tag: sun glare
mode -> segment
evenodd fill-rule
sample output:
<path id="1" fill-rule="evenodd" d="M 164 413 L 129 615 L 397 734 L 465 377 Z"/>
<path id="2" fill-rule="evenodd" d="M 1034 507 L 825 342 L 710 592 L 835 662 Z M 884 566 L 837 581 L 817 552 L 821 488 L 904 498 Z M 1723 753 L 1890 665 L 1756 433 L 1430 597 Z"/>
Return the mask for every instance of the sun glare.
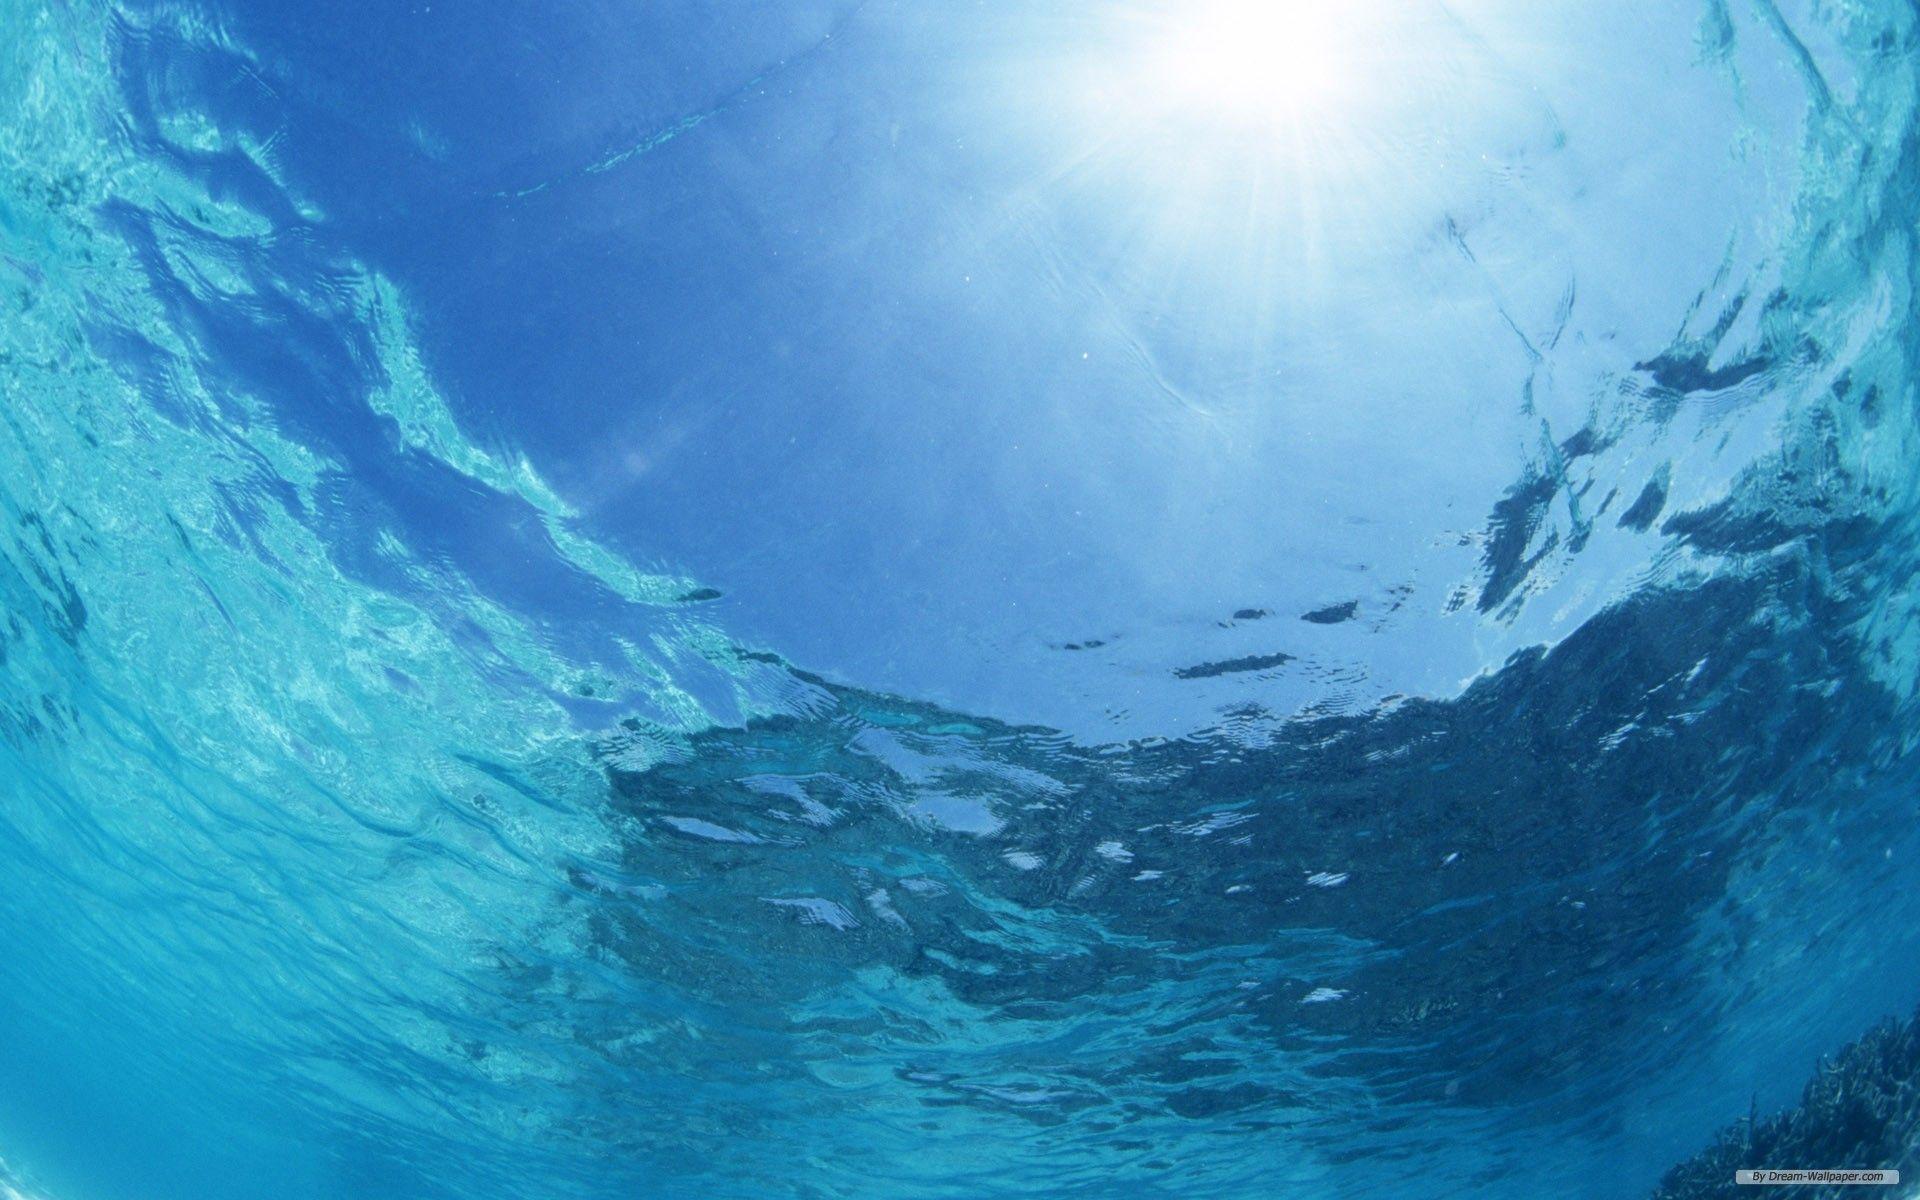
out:
<path id="1" fill-rule="evenodd" d="M 1478 194 L 1500 163 L 1554 131 L 1533 93 L 1488 57 L 1460 10 L 1478 17 L 1500 0 L 1103 0 L 1060 18 L 1054 5 L 1017 42 L 1032 54 L 1005 62 L 1004 87 L 982 87 L 1007 102 L 1007 123 L 1043 151 L 1034 178 L 1064 228 L 1094 238 L 1172 310 L 1197 311 L 1210 303 L 1269 325 L 1279 303 L 1302 304 L 1338 271 L 1352 273 L 1395 252 L 1403 236 L 1420 237 L 1456 202 Z"/>
<path id="2" fill-rule="evenodd" d="M 1358 6 L 1309 0 L 1200 0 L 1178 8 L 1148 50 L 1145 85 L 1158 91 L 1163 102 L 1198 116 L 1254 121 L 1295 119 L 1338 104 L 1357 67 L 1357 32 L 1350 18 Z"/>

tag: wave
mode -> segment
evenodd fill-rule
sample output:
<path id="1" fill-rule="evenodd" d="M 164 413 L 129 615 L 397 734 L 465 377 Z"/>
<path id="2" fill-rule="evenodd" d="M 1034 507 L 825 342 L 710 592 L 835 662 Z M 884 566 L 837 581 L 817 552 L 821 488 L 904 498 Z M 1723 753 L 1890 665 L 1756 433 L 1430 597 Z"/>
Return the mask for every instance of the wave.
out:
<path id="1" fill-rule="evenodd" d="M 1571 435 L 1542 418 L 1525 469 L 1492 503 L 1437 620 L 1471 626 L 1486 661 L 1459 686 L 1292 705 L 1252 687 L 1296 658 L 1275 647 L 1172 664 L 1156 685 L 1225 687 L 1206 724 L 1174 735 L 1107 741 L 855 686 L 746 643 L 709 615 L 702 580 L 630 564 L 505 440 L 473 436 L 438 388 L 407 299 L 293 183 L 280 146 L 277 76 L 211 9 L 3 1 L 0 70 L 1 587 L 4 591 L 0 930 L 0 1143 L 55 1196 L 1029 1195 L 1322 1193 L 1615 1195 L 1649 1188 L 1680 1157 L 1817 1053 L 1914 1000 L 1914 761 L 1915 312 L 1912 232 L 1920 211 L 1913 12 L 1898 4 L 1745 19 L 1709 3 L 1700 53 L 1741 88 L 1741 37 L 1789 58 L 1805 89 L 1788 218 L 1762 251 L 1705 281 L 1671 344 L 1632 348 Z M 1307 625 L 1362 628 L 1346 601 L 1304 612 Z"/>

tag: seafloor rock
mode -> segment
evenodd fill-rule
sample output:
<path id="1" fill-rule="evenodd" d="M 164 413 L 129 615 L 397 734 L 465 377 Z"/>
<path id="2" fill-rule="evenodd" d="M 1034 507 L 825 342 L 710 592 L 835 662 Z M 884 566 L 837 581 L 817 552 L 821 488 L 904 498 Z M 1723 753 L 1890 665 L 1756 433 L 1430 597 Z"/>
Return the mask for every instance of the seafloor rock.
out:
<path id="1" fill-rule="evenodd" d="M 1752 1117 L 1728 1127 L 1708 1149 L 1669 1170 L 1655 1194 L 1655 1200 L 1700 1200 L 1753 1194 L 1735 1183 L 1736 1170 L 1758 1168 L 1788 1169 L 1873 1168 L 1900 1170 L 1904 1187 L 1920 1174 L 1920 1013 L 1904 1022 L 1887 1020 L 1820 1066 L 1806 1088 L 1799 1106 L 1762 1120 Z M 1861 1193 L 1855 1188 L 1823 1185 L 1764 1188 L 1770 1200 L 1791 1200 Z"/>

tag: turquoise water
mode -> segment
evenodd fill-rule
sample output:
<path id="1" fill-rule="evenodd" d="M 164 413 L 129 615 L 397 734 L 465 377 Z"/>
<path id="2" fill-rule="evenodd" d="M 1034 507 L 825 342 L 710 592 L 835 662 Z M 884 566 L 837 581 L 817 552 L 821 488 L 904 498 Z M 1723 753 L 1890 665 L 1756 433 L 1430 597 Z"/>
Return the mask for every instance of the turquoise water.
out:
<path id="1" fill-rule="evenodd" d="M 961 4 L 382 7 L 0 0 L 0 780 L 0 1197 L 57 1200 L 357 1197 L 1639 1196 L 1731 1122 L 1795 1101 L 1818 1058 L 1920 1002 L 1914 565 L 1920 17 L 1900 3 L 1363 4 L 1236 26 L 1246 6 Z"/>

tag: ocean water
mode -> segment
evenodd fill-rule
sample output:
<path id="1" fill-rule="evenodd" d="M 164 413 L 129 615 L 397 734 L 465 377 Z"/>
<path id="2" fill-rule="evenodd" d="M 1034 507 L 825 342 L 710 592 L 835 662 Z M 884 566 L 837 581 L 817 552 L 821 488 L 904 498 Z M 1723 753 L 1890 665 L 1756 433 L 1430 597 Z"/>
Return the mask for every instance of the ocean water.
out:
<path id="1" fill-rule="evenodd" d="M 1339 7 L 1198 0 L 843 0 L 281 5 L 264 0 L 0 0 L 0 1196 L 10 1200 L 717 1197 L 1594 1197 L 1720 1194 L 1724 1166 L 1920 1168 L 1915 1036 L 1881 1029 L 1803 1093 L 1821 1060 L 1920 1003 L 1920 600 L 1914 585 L 1920 500 L 1920 14 L 1908 0 L 1359 0 Z M 1746 1162 L 1754 1147 L 1894 1154 L 1900 1162 Z"/>

